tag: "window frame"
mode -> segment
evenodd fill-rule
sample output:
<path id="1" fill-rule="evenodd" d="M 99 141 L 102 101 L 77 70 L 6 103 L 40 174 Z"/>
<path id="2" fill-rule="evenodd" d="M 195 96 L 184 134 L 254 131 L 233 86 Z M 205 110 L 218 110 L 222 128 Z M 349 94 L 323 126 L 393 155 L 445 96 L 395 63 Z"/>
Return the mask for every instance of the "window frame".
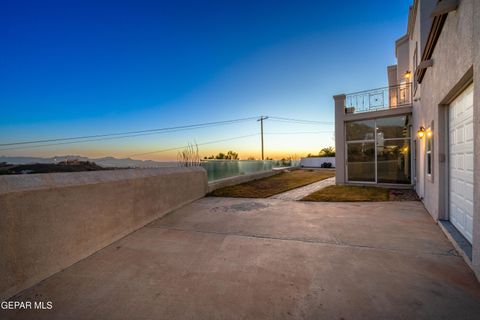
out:
<path id="1" fill-rule="evenodd" d="M 425 156 L 425 165 L 426 177 L 431 181 L 433 181 L 434 168 L 433 167 L 434 164 L 433 159 L 433 153 L 434 155 L 433 149 L 434 149 L 433 145 L 434 141 L 433 138 L 433 134 L 429 137 L 427 133 L 426 137 Z"/>
<path id="2" fill-rule="evenodd" d="M 412 146 L 413 140 L 411 128 L 412 114 L 406 114 L 404 115 L 399 115 L 357 120 L 348 121 L 348 122 L 373 121 L 374 123 L 374 130 L 373 139 L 365 137 L 364 139 L 358 140 L 347 140 L 347 124 L 344 125 L 345 149 L 345 176 L 347 182 L 353 184 L 358 183 L 362 184 L 407 185 L 413 185 L 414 182 L 412 160 Z M 398 183 L 378 182 L 378 136 L 379 129 L 376 121 L 389 118 L 403 117 L 402 116 L 410 117 L 409 118 L 408 124 L 406 132 L 406 136 L 402 137 L 388 138 L 383 138 L 384 142 L 393 141 L 408 140 L 408 146 L 410 155 L 408 164 L 409 168 L 409 175 L 410 179 L 409 183 Z M 375 168 L 374 181 L 365 181 L 349 180 L 349 170 L 348 166 L 349 162 L 348 151 L 348 146 L 352 143 L 374 143 L 374 158 Z"/>

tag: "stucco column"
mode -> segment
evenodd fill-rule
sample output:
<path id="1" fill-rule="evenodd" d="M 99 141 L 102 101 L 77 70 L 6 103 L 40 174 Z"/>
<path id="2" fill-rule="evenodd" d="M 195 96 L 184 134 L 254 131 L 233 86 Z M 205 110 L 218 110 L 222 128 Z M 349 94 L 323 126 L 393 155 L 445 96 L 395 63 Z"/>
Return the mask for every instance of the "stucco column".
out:
<path id="1" fill-rule="evenodd" d="M 474 31 L 473 48 L 472 52 L 477 52 L 474 56 L 474 68 L 473 72 L 474 76 L 474 91 L 473 102 L 474 108 L 473 112 L 474 142 L 474 201 L 473 216 L 472 253 L 473 257 L 472 261 L 473 269 L 479 281 L 480 281 L 480 197 L 478 196 L 480 193 L 480 54 L 478 53 L 480 49 L 480 23 L 479 19 L 474 19 Z M 474 3 L 474 17 L 480 17 L 480 4 L 476 0 Z"/>
<path id="2" fill-rule="evenodd" d="M 335 144 L 336 152 L 335 156 L 336 164 L 336 184 L 343 184 L 346 182 L 345 167 L 345 132 L 344 125 L 345 107 L 346 95 L 344 94 L 333 96 L 335 104 Z"/>

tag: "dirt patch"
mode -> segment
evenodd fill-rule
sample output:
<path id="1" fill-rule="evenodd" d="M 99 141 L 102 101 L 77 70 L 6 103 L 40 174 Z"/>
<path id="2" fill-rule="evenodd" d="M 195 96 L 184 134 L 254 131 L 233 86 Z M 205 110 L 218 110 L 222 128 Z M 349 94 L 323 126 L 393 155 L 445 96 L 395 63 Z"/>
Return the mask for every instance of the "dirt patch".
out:
<path id="1" fill-rule="evenodd" d="M 415 191 L 411 189 L 391 189 L 389 193 L 390 200 L 393 201 L 419 201 L 419 198 Z"/>
<path id="2" fill-rule="evenodd" d="M 302 200 L 307 201 L 343 202 L 370 201 L 415 201 L 419 200 L 414 190 L 408 189 L 392 189 L 379 187 L 369 186 L 334 185 L 326 187 L 303 198 Z"/>

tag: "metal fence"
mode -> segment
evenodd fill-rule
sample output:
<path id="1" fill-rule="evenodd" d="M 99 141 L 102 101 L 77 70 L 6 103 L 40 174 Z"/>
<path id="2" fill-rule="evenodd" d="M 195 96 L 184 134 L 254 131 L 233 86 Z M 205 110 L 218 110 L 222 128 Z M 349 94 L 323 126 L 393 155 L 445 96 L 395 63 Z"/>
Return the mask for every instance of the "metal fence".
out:
<path id="1" fill-rule="evenodd" d="M 402 84 L 388 87 L 374 89 L 353 93 L 346 95 L 345 110 L 345 114 L 368 112 L 388 109 L 409 106 L 412 104 L 412 87 L 411 83 Z"/>

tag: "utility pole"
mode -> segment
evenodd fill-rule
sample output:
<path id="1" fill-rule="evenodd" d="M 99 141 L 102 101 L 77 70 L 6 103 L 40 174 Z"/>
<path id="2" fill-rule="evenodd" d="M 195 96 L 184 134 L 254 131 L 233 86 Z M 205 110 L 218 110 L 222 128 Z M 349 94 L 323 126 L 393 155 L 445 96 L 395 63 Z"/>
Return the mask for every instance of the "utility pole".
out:
<path id="1" fill-rule="evenodd" d="M 261 129 L 261 152 L 262 160 L 264 160 L 264 145 L 263 128 L 263 120 L 269 119 L 267 118 L 269 117 L 262 116 L 256 121 L 260 121 Z"/>

